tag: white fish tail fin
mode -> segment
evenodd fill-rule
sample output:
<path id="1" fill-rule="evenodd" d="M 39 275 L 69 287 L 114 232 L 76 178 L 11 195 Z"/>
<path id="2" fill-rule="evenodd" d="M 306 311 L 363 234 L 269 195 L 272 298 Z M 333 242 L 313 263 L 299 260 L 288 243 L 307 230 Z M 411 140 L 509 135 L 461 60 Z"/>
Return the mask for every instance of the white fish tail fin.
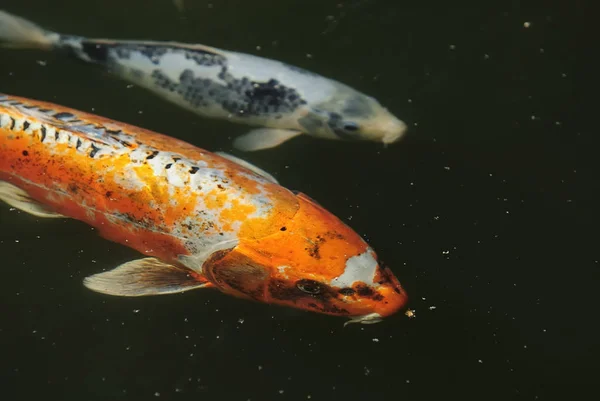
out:
<path id="1" fill-rule="evenodd" d="M 32 22 L 23 18 L 8 13 L 4 11 L 0 10 L 0 46 L 4 47 L 27 48 L 34 48 L 50 50 L 59 39 L 59 35 L 53 32 L 44 29 Z"/>

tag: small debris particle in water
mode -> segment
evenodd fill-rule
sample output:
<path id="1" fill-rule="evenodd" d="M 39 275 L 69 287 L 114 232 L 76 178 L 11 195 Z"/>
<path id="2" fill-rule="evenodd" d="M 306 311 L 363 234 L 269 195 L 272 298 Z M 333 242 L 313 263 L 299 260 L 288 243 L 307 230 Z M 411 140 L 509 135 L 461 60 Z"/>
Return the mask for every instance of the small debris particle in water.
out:
<path id="1" fill-rule="evenodd" d="M 449 47 L 450 50 L 455 50 L 456 49 L 456 45 L 451 44 Z"/>
<path id="2" fill-rule="evenodd" d="M 284 392 L 284 390 L 279 390 L 279 394 L 283 394 Z"/>
<path id="3" fill-rule="evenodd" d="M 135 309 L 134 308 L 133 313 L 137 313 L 136 314 L 140 312 L 140 309 Z"/>
<path id="4" fill-rule="evenodd" d="M 523 28 L 527 28 L 531 27 L 531 23 L 529 22 L 524 22 L 523 26 L 525 27 Z"/>
<path id="5" fill-rule="evenodd" d="M 431 306 L 430 305 L 429 310 L 434 310 L 438 308 L 435 306 Z"/>
<path id="6" fill-rule="evenodd" d="M 258 369 L 260 372 L 263 368 L 261 365 L 258 365 Z"/>
<path id="7" fill-rule="evenodd" d="M 478 361 L 480 364 L 483 363 L 483 362 L 480 358 Z"/>
<path id="8" fill-rule="evenodd" d="M 160 397 L 160 393 L 159 392 L 155 392 L 154 396 L 155 394 L 155 397 Z"/>
<path id="9" fill-rule="evenodd" d="M 377 338 L 373 338 L 372 341 L 375 342 L 379 342 L 379 339 Z"/>
<path id="10" fill-rule="evenodd" d="M 410 309 L 406 311 L 405 314 L 408 318 L 412 318 L 411 319 L 416 317 L 416 311 L 414 309 Z"/>
<path id="11" fill-rule="evenodd" d="M 369 368 L 365 366 L 364 369 L 365 376 L 368 376 L 370 374 L 370 370 Z"/>

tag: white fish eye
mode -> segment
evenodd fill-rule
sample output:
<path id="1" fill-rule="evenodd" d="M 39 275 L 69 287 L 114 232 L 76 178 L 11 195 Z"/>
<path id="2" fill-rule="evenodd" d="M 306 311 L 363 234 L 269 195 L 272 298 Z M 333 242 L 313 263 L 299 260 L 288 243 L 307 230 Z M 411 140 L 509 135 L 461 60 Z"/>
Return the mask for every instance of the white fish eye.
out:
<path id="1" fill-rule="evenodd" d="M 317 282 L 312 280 L 304 279 L 296 282 L 296 284 L 297 288 L 306 293 L 313 295 L 319 294 L 321 291 L 321 285 Z"/>
<path id="2" fill-rule="evenodd" d="M 347 131 L 354 132 L 359 130 L 359 125 L 355 123 L 349 122 L 346 123 L 344 123 L 343 128 L 343 129 Z"/>

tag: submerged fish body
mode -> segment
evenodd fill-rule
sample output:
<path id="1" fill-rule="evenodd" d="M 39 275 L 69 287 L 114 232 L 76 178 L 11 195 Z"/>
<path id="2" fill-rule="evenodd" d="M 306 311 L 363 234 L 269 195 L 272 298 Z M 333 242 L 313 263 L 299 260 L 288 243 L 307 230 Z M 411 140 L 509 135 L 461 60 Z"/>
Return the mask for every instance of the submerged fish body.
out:
<path id="1" fill-rule="evenodd" d="M 66 50 L 80 59 L 102 65 L 124 79 L 146 88 L 172 102 L 205 117 L 218 118 L 260 127 L 236 139 L 234 145 L 241 150 L 250 151 L 274 147 L 303 133 L 316 137 L 331 139 L 378 141 L 387 144 L 398 141 L 406 132 L 406 125 L 393 115 L 376 100 L 341 83 L 281 62 L 247 54 L 223 50 L 205 46 L 171 42 L 107 40 L 60 34 L 45 30 L 22 18 L 0 11 L 0 41 L 16 47 L 35 47 L 49 49 Z"/>
<path id="2" fill-rule="evenodd" d="M 226 154 L 213 154 L 182 141 L 140 128 L 49 103 L 0 94 L 0 199 L 14 207 L 38 217 L 56 218 L 73 217 L 95 227 L 104 238 L 129 246 L 143 254 L 144 258 L 128 262 L 112 270 L 85 278 L 84 284 L 93 291 L 120 296 L 154 295 L 181 292 L 196 288 L 213 287 L 234 296 L 333 315 L 345 316 L 357 322 L 372 323 L 399 310 L 407 302 L 406 294 L 392 272 L 379 266 L 376 254 L 358 234 L 304 194 L 296 194 L 277 184 L 273 177 L 247 162 Z"/>

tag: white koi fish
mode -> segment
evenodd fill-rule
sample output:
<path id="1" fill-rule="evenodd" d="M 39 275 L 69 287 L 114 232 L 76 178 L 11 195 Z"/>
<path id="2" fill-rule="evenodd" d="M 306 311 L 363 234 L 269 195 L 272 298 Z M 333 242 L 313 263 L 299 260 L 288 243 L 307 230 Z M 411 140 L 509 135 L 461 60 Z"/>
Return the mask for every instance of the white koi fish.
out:
<path id="1" fill-rule="evenodd" d="M 274 147 L 303 133 L 317 138 L 351 140 L 367 140 L 389 144 L 397 141 L 406 133 L 406 124 L 394 116 L 375 99 L 339 82 L 281 62 L 246 54 L 218 49 L 202 45 L 170 42 L 94 39 L 52 32 L 22 18 L 0 11 L 0 41 L 11 47 L 66 51 L 84 61 L 99 64 L 124 79 L 147 89 L 180 106 L 205 117 L 225 119 L 235 122 L 259 127 L 237 138 L 233 144 L 239 150 L 252 151 Z"/>

